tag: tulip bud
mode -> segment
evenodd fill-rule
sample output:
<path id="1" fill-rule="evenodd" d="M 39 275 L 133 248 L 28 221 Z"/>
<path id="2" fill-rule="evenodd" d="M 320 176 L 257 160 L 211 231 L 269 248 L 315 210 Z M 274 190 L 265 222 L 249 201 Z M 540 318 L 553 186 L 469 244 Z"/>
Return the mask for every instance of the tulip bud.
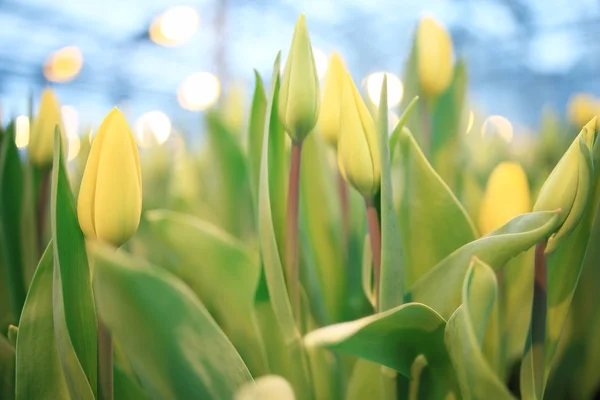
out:
<path id="1" fill-rule="evenodd" d="M 340 170 L 345 180 L 364 196 L 374 196 L 380 188 L 381 166 L 379 140 L 375 123 L 369 111 L 349 74 L 346 73 L 342 97 L 342 103 L 340 111 L 340 132 L 338 144 L 338 162 Z"/>
<path id="2" fill-rule="evenodd" d="M 427 96 L 434 99 L 447 89 L 452 80 L 453 74 L 453 46 L 452 41 L 447 31 L 436 21 L 430 17 L 426 17 L 421 20 L 417 29 L 417 39 L 416 41 L 417 53 L 418 75 L 421 87 Z"/>
<path id="3" fill-rule="evenodd" d="M 560 239 L 570 234 L 577 225 L 582 216 L 588 200 L 591 196 L 591 189 L 593 181 L 593 170 L 591 153 L 596 139 L 596 116 L 586 124 L 550 174 L 541 189 L 533 211 L 560 210 L 561 226 L 555 234 L 548 242 L 546 252 L 550 253 L 556 249 Z"/>
<path id="4" fill-rule="evenodd" d="M 84 171 L 78 201 L 78 217 L 81 228 L 85 235 L 118 246 L 124 243 L 136 232 L 140 219 L 142 203 L 142 188 L 140 164 L 137 147 L 129 126 L 124 116 L 117 108 L 113 108 L 101 124 L 93 141 L 89 157 Z"/>
<path id="5" fill-rule="evenodd" d="M 484 196 L 481 205 L 479 217 L 479 226 L 481 234 L 485 234 L 498 228 L 517 216 L 531 211 L 531 201 L 529 187 L 526 175 L 520 164 L 512 162 L 502 162 L 493 171 L 489 178 Z"/>
<path id="6" fill-rule="evenodd" d="M 59 103 L 55 93 L 52 89 L 47 88 L 42 92 L 39 110 L 33 121 L 28 149 L 30 159 L 32 163 L 40 167 L 52 164 L 55 127 L 58 126 L 62 135 L 64 135 L 64 129 L 61 116 Z"/>
<path id="7" fill-rule="evenodd" d="M 338 138 L 340 127 L 340 111 L 345 77 L 347 73 L 342 59 L 338 52 L 334 52 L 330 59 L 324 80 L 324 87 L 321 108 L 317 125 L 326 142 L 336 149 Z"/>
<path id="8" fill-rule="evenodd" d="M 575 126 L 579 127 L 583 126 L 594 117 L 598 115 L 600 110 L 600 105 L 597 100 L 593 95 L 586 93 L 578 93 L 570 97 L 567 108 L 568 108 L 567 112 L 570 120 Z"/>
<path id="9" fill-rule="evenodd" d="M 293 141 L 301 141 L 312 131 L 318 118 L 320 103 L 319 82 L 309 36 L 304 15 L 301 15 L 296 24 L 291 46 L 284 70 L 278 104 L 279 118 Z"/>

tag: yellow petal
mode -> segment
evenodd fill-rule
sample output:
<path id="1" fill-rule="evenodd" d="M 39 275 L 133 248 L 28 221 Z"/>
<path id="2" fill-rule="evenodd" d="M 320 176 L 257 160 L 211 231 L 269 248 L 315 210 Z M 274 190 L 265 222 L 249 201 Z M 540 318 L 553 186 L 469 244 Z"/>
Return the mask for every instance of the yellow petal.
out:
<path id="1" fill-rule="evenodd" d="M 126 241 L 134 234 L 138 227 L 141 213 L 141 189 L 137 149 L 129 126 L 123 115 L 119 112 L 114 114 L 106 130 L 101 149 L 97 175 L 94 205 L 94 217 L 96 233 L 100 240 L 120 245 Z"/>
<path id="2" fill-rule="evenodd" d="M 35 117 L 32 125 L 30 141 L 28 150 L 31 161 L 38 166 L 43 166 L 51 164 L 53 155 L 54 133 L 56 125 L 60 128 L 61 135 L 64 137 L 64 129 L 60 112 L 60 105 L 55 93 L 51 88 L 45 88 L 41 95 L 39 111 Z"/>
<path id="3" fill-rule="evenodd" d="M 495 168 L 489 178 L 484 196 L 482 202 L 479 218 L 479 227 L 482 234 L 485 234 L 500 227 L 518 215 L 531 211 L 531 200 L 529 186 L 526 175 L 520 164 L 512 162 L 503 162 Z"/>
<path id="4" fill-rule="evenodd" d="M 452 58 L 453 52 L 453 48 L 452 41 L 447 31 L 438 22 L 431 18 L 427 17 L 421 20 L 417 29 L 417 44 L 418 74 L 420 83 L 422 88 L 427 95 L 434 98 L 446 90 L 451 83 L 453 72 Z"/>
<path id="5" fill-rule="evenodd" d="M 334 52 L 330 59 L 324 80 L 324 85 L 322 102 L 318 122 L 318 128 L 327 143 L 336 148 L 337 144 L 340 127 L 340 113 L 342 94 L 344 84 L 344 80 L 347 73 L 342 59 L 338 52 Z"/>

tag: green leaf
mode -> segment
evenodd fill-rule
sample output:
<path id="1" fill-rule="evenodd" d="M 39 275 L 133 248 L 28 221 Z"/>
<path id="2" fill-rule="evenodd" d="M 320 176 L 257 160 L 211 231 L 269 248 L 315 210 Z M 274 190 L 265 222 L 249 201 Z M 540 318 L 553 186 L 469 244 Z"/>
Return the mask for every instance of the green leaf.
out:
<path id="1" fill-rule="evenodd" d="M 423 146 L 424 137 L 423 128 L 428 125 L 427 121 L 429 116 L 425 102 L 426 97 L 422 95 L 419 82 L 418 71 L 417 48 L 416 33 L 411 40 L 412 44 L 409 55 L 406 61 L 404 72 L 404 79 L 402 80 L 404 84 L 403 99 L 400 106 L 401 109 L 406 109 L 414 97 L 423 97 L 418 105 L 410 115 L 407 120 L 406 125 L 411 131 L 415 133 L 417 141 Z M 423 148 L 428 149 L 428 145 Z"/>
<path id="2" fill-rule="evenodd" d="M 327 150 L 321 136 L 313 133 L 306 138 L 303 143 L 301 173 L 301 225 L 304 229 L 303 244 L 308 245 L 314 258 L 320 294 L 323 297 L 326 309 L 327 323 L 340 322 L 345 299 L 345 270 L 342 260 L 343 253 L 341 239 L 341 224 L 340 211 L 336 202 L 338 195 L 335 190 L 336 186 L 335 176 L 326 158 Z M 311 295 L 311 301 L 315 298 Z"/>
<path id="3" fill-rule="evenodd" d="M 61 136 L 57 128 L 54 137 L 54 152 L 51 191 L 51 223 L 54 260 L 53 283 L 53 306 L 54 327 L 59 356 L 71 397 L 82 399 L 94 399 L 97 387 L 97 322 L 84 236 L 79 226 L 74 201 L 67 174 Z"/>
<path id="4" fill-rule="evenodd" d="M 247 162 L 238 140 L 235 135 L 229 130 L 219 114 L 215 112 L 209 112 L 206 117 L 208 139 L 211 151 L 210 156 L 211 167 L 214 171 L 218 184 L 214 192 L 214 196 L 212 205 L 218 214 L 221 224 L 230 234 L 242 239 L 254 222 L 252 218 L 252 201 Z"/>
<path id="5" fill-rule="evenodd" d="M 403 184 L 399 219 L 405 262 L 406 287 L 410 288 L 416 282 L 424 276 L 439 262 L 460 247 L 476 239 L 477 234 L 472 222 L 464 209 L 450 189 L 439 176 L 427 160 L 409 131 L 404 130 L 399 134 L 400 150 L 400 158 L 402 165 L 402 180 Z"/>
<path id="6" fill-rule="evenodd" d="M 115 363 L 114 368 L 114 400 L 149 400 L 150 398 L 143 390 L 133 377 L 127 373 L 123 367 Z"/>
<path id="7" fill-rule="evenodd" d="M 494 272 L 490 267 L 474 257 L 471 263 L 465 277 L 462 293 L 462 304 L 450 318 L 446 327 L 445 338 L 447 348 L 458 379 L 463 399 L 510 399 L 514 398 L 496 374 L 484 356 L 482 349 L 484 342 L 484 336 L 489 333 L 490 318 L 496 305 L 497 291 L 496 278 Z"/>
<path id="8" fill-rule="evenodd" d="M 12 400 L 15 399 L 15 350 L 3 335 L 0 335 L 0 398 L 8 400 Z"/>
<path id="9" fill-rule="evenodd" d="M 378 123 L 381 161 L 380 221 L 381 219 L 381 257 L 380 288 L 378 303 L 380 310 L 387 310 L 402 304 L 405 285 L 403 254 L 405 249 L 402 242 L 400 230 L 394 206 L 390 167 L 387 103 L 387 74 L 383 80 L 380 98 Z"/>
<path id="10" fill-rule="evenodd" d="M 414 108 L 419 101 L 419 97 L 415 96 L 406 107 L 401 115 L 397 124 L 394 128 L 389 140 L 390 156 L 390 163 L 393 164 L 394 162 L 395 153 L 398 142 L 399 135 L 405 128 L 405 126 L 409 118 L 412 113 Z"/>
<path id="11" fill-rule="evenodd" d="M 182 399 L 203 398 L 227 399 L 232 397 L 238 387 L 252 378 L 238 353 L 195 295 L 185 284 L 167 272 L 109 248 L 96 245 L 93 249 L 95 266 L 94 277 L 94 286 L 99 312 L 105 324 L 119 343 L 143 385 L 155 398 L 166 399 L 178 398 Z"/>
<path id="12" fill-rule="evenodd" d="M 278 55 L 274 67 L 271 92 L 267 109 L 268 123 L 265 127 L 263 142 L 259 191 L 259 241 L 266 279 L 273 308 L 282 335 L 292 362 L 292 384 L 298 397 L 303 398 L 310 398 L 310 389 L 307 357 L 302 345 L 299 331 L 294 320 L 283 273 L 282 258 L 284 242 L 283 242 L 285 223 L 285 172 L 286 168 L 285 157 L 285 133 L 279 121 L 277 109 L 279 92 L 279 63 L 280 55 Z"/>
<path id="13" fill-rule="evenodd" d="M 257 255 L 252 252 L 236 239 L 212 224 L 187 215 L 165 210 L 155 210 L 147 213 L 146 218 L 160 240 L 173 251 L 177 259 L 176 268 L 172 272 L 189 285 L 217 321 L 236 347 L 254 376 L 265 375 L 268 371 L 267 362 L 264 347 L 254 313 L 254 301 L 260 273 Z M 227 295 L 228 301 L 223 301 L 223 294 Z"/>
<path id="14" fill-rule="evenodd" d="M 431 115 L 432 123 L 432 156 L 433 164 L 443 180 L 448 186 L 456 190 L 459 176 L 458 175 L 461 168 L 460 164 L 462 160 L 457 155 L 461 153 L 462 134 L 461 127 L 467 87 L 467 74 L 465 61 L 460 59 L 455 66 L 453 80 L 450 86 L 436 101 Z"/>
<path id="15" fill-rule="evenodd" d="M 483 237 L 467 244 L 458 249 L 441 261 L 417 282 L 413 286 L 407 297 L 414 301 L 426 304 L 434 309 L 444 317 L 449 317 L 461 303 L 461 287 L 471 259 L 476 256 L 496 271 L 503 267 L 510 259 L 525 251 L 554 232 L 558 226 L 558 211 L 544 211 L 524 214 L 513 219 L 503 226 Z"/>
<path id="16" fill-rule="evenodd" d="M 410 369 L 415 358 L 420 354 L 424 354 L 431 364 L 444 361 L 445 351 L 443 341 L 445 322 L 442 317 L 432 309 L 425 305 L 417 303 L 408 303 L 380 313 L 353 321 L 327 326 L 314 331 L 305 336 L 304 342 L 307 347 L 323 347 L 369 360 L 396 370 L 405 376 L 410 378 Z"/>
<path id="17" fill-rule="evenodd" d="M 12 312 L 12 319 L 8 322 L 15 323 L 19 319 L 26 295 L 26 290 L 24 278 L 23 259 L 20 230 L 22 226 L 21 221 L 24 185 L 23 187 L 24 177 L 23 168 L 14 139 L 15 132 L 14 124 L 11 124 L 3 136 L 3 140 L 0 157 L 0 239 L 4 256 L 3 265 L 11 302 Z"/>
<path id="18" fill-rule="evenodd" d="M 381 365 L 364 359 L 359 359 L 355 364 L 347 387 L 345 400 L 362 400 L 367 399 L 378 400 L 382 398 L 380 379 L 381 371 Z"/>
<path id="19" fill-rule="evenodd" d="M 263 136 L 264 134 L 267 100 L 262 79 L 258 72 L 254 69 L 255 77 L 255 88 L 250 112 L 249 121 L 248 148 L 249 168 L 251 172 L 253 192 L 257 197 L 260 174 L 260 168 Z"/>
<path id="20" fill-rule="evenodd" d="M 46 398 L 59 399 L 69 398 L 69 393 L 59 359 L 55 335 L 52 306 L 53 274 L 53 257 L 52 244 L 49 245 L 41 259 L 31 284 L 23 310 L 19 326 L 19 333 L 17 341 L 16 398 L 25 400 Z"/>

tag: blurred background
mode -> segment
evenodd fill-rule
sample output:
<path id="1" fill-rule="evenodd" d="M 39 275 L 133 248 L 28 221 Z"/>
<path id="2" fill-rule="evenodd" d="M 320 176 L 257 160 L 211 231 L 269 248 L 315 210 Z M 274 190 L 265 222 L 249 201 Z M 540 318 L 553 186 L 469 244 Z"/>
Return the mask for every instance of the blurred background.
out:
<path id="1" fill-rule="evenodd" d="M 209 108 L 227 103 L 242 104 L 248 109 L 253 87 L 253 68 L 267 79 L 277 51 L 282 50 L 285 59 L 296 19 L 301 11 L 306 15 L 320 75 L 325 73 L 329 53 L 336 48 L 342 53 L 355 80 L 368 92 L 370 74 L 384 71 L 398 74 L 397 97 L 401 96 L 403 70 L 417 21 L 424 14 L 432 15 L 447 27 L 453 38 L 456 55 L 466 58 L 469 71 L 469 102 L 484 114 L 504 116 L 515 126 L 515 130 L 537 130 L 542 110 L 549 106 L 564 116 L 569 98 L 576 92 L 600 93 L 600 83 L 597 77 L 600 55 L 600 1 L 594 0 L 311 0 L 205 0 L 180 3 L 163 0 L 105 0 L 92 2 L 76 0 L 0 0 L 0 85 L 1 115 L 4 121 L 27 113 L 30 92 L 36 100 L 44 86 L 54 86 L 62 103 L 66 129 L 75 132 L 96 126 L 113 105 L 118 105 L 138 128 L 151 123 L 159 141 L 167 138 L 172 127 L 182 132 L 190 142 L 201 141 L 202 114 Z"/>

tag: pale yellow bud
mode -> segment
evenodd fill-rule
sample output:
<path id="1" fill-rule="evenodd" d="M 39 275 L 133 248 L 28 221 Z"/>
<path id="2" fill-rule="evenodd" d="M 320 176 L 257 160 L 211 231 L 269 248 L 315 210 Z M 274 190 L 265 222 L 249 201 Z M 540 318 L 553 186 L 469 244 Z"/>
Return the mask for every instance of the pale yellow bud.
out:
<path id="1" fill-rule="evenodd" d="M 140 220 L 142 205 L 142 187 L 140 163 L 137 147 L 129 126 L 124 116 L 117 108 L 113 108 L 100 125 L 91 147 L 90 153 L 83 176 L 78 201 L 78 218 L 82 230 L 87 237 L 94 238 L 119 246 L 125 242 L 136 232 Z"/>
<path id="2" fill-rule="evenodd" d="M 451 83 L 453 75 L 453 46 L 451 38 L 445 28 L 432 18 L 426 17 L 421 20 L 417 29 L 417 42 L 416 40 L 417 53 L 418 75 L 421 87 L 425 94 L 430 98 L 435 98 L 445 91 Z"/>
<path id="3" fill-rule="evenodd" d="M 531 211 L 531 199 L 529 186 L 526 175 L 520 164 L 512 162 L 504 162 L 495 167 L 489 178 L 484 196 L 482 202 L 479 215 L 479 228 L 481 234 L 486 234 L 502 226 L 517 216 Z"/>
<path id="4" fill-rule="evenodd" d="M 62 121 L 59 102 L 55 93 L 52 89 L 47 88 L 42 92 L 39 110 L 33 121 L 28 149 L 30 161 L 37 166 L 47 166 L 51 164 L 53 156 L 54 136 L 55 128 L 58 126 L 62 135 L 64 135 L 64 129 Z"/>
<path id="5" fill-rule="evenodd" d="M 569 119 L 575 126 L 579 127 L 583 126 L 600 113 L 600 105 L 597 99 L 592 95 L 588 93 L 577 93 L 570 98 L 568 103 L 567 110 Z"/>
<path id="6" fill-rule="evenodd" d="M 340 111 L 345 77 L 347 73 L 343 60 L 339 53 L 334 52 L 331 56 L 324 80 L 324 85 L 321 108 L 317 125 L 319 131 L 323 136 L 326 142 L 333 147 L 337 147 L 338 138 L 340 127 Z"/>
<path id="7" fill-rule="evenodd" d="M 380 188 L 381 172 L 381 164 L 379 142 L 376 126 L 369 111 L 349 74 L 346 74 L 342 98 L 342 104 L 340 112 L 340 132 L 338 144 L 338 161 L 340 170 L 346 181 L 364 196 L 374 196 Z"/>
<path id="8" fill-rule="evenodd" d="M 293 141 L 301 141 L 312 131 L 316 124 L 319 112 L 320 102 L 319 82 L 312 49 L 304 15 L 301 15 L 297 21 L 289 54 L 286 63 L 280 88 L 278 107 L 279 118 Z"/>

